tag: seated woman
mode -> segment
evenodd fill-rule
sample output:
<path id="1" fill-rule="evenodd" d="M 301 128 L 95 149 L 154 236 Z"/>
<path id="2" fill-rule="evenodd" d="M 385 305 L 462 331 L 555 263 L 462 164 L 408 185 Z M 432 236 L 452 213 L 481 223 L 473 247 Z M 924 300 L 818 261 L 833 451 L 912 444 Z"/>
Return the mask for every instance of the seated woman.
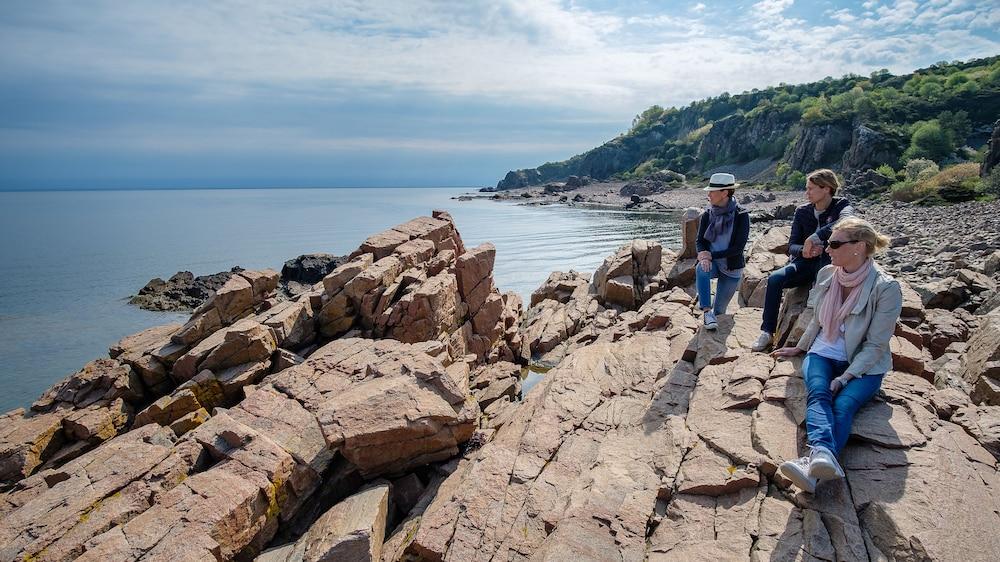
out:
<path id="1" fill-rule="evenodd" d="M 750 227 L 749 213 L 737 204 L 733 196 L 736 186 L 733 174 L 717 173 L 711 176 L 709 185 L 703 189 L 708 191 L 709 206 L 701 216 L 696 243 L 698 263 L 696 267 L 696 282 L 699 304 L 704 313 L 704 325 L 707 330 L 717 329 L 717 316 L 723 314 L 736 291 L 745 266 L 744 251 L 749 237 Z M 711 278 L 718 278 L 714 306 L 712 302 Z"/>
<path id="2" fill-rule="evenodd" d="M 883 376 L 892 366 L 890 343 L 902 305 L 900 284 L 873 263 L 872 254 L 888 246 L 889 239 L 875 230 L 868 222 L 856 217 L 847 217 L 835 224 L 827 243 L 827 250 L 832 263 L 819 271 L 808 305 L 814 310 L 813 319 L 795 347 L 782 347 L 771 354 L 776 357 L 790 357 L 805 353 L 802 370 L 807 392 L 806 429 L 810 455 L 780 464 L 779 471 L 800 488 L 810 493 L 814 491 L 817 481 L 843 477 L 844 473 L 837 459 L 848 439 L 854 414 L 878 392 Z"/>
<path id="3" fill-rule="evenodd" d="M 784 289 L 802 286 L 810 286 L 815 280 L 819 270 L 830 263 L 829 258 L 823 251 L 823 246 L 831 235 L 833 227 L 841 218 L 853 215 L 853 209 L 845 198 L 835 197 L 840 185 L 835 173 L 827 168 L 812 171 L 807 177 L 805 195 L 809 202 L 796 209 L 791 228 L 788 253 L 790 258 L 789 264 L 771 273 L 766 284 L 766 291 L 760 335 L 751 347 L 752 351 L 763 351 L 771 345 L 777 328 L 779 311 Z"/>

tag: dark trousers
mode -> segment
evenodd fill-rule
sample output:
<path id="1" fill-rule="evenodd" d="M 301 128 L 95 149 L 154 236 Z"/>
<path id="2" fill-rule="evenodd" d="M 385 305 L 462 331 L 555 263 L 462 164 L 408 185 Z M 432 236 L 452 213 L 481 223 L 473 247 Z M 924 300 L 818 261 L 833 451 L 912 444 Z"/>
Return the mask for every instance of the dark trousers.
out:
<path id="1" fill-rule="evenodd" d="M 818 271 L 830 262 L 825 254 L 819 258 L 811 259 L 796 259 L 784 267 L 774 271 L 770 275 L 767 283 L 761 330 L 773 334 L 777 328 L 778 316 L 784 289 L 810 285 L 815 281 Z"/>

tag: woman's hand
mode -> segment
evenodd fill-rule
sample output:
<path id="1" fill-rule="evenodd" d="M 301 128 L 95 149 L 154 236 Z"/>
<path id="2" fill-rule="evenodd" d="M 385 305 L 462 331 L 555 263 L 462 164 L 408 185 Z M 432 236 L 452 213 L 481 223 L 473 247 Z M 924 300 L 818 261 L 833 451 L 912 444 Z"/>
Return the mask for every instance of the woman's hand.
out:
<path id="1" fill-rule="evenodd" d="M 773 357 L 779 358 L 784 357 L 792 357 L 797 356 L 803 353 L 803 350 L 797 347 L 781 347 L 783 348 L 775 349 L 770 355 Z"/>
<path id="2" fill-rule="evenodd" d="M 701 268 L 705 272 L 711 271 L 712 259 L 711 252 L 707 251 L 700 251 L 697 255 L 697 259 Z"/>

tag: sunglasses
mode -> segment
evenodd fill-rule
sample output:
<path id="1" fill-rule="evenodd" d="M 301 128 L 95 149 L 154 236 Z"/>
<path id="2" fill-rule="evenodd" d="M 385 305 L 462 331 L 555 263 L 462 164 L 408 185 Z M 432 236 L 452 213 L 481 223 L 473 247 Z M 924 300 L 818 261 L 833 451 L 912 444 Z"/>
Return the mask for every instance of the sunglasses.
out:
<path id="1" fill-rule="evenodd" d="M 828 242 L 828 246 L 833 249 L 839 249 L 842 245 L 853 243 L 860 242 L 860 240 L 843 240 L 845 241 L 830 240 Z"/>

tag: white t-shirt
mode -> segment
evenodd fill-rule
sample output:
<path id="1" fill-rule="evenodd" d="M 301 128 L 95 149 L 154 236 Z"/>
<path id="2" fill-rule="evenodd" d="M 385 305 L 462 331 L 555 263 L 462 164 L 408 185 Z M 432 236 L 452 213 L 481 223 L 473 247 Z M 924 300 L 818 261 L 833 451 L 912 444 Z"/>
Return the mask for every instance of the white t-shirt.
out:
<path id="1" fill-rule="evenodd" d="M 845 337 L 844 338 L 845 328 L 844 322 L 840 325 L 838 337 L 833 343 L 828 342 L 823 333 L 822 328 L 809 349 L 810 354 L 811 352 L 826 358 L 839 361 L 848 361 Z"/>

